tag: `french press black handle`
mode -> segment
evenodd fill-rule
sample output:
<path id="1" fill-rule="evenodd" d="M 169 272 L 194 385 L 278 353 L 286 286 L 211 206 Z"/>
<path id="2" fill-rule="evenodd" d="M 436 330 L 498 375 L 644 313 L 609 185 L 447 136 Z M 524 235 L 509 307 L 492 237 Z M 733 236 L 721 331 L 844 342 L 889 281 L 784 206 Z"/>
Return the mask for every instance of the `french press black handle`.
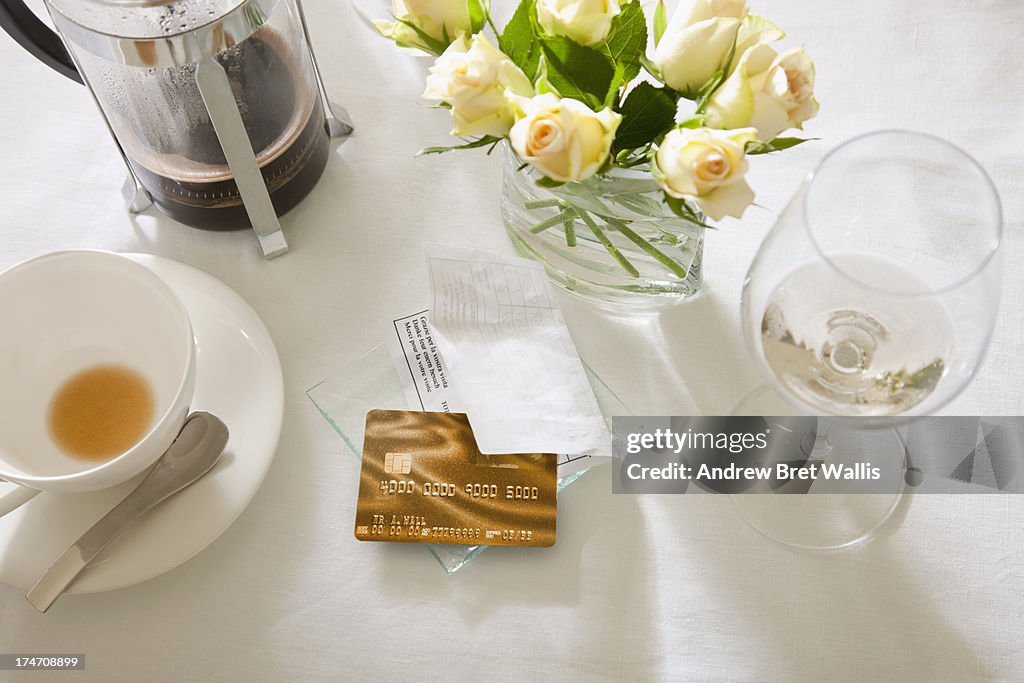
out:
<path id="1" fill-rule="evenodd" d="M 83 81 L 60 37 L 37 17 L 21 0 L 0 0 L 0 27 L 24 48 L 42 62 L 61 74 L 79 83 Z"/>

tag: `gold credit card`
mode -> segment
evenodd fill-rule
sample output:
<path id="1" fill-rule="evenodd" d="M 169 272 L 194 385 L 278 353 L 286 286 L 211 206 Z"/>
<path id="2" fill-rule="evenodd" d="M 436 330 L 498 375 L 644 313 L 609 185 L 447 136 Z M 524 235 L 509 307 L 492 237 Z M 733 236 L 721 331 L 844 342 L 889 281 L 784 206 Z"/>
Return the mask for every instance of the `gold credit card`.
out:
<path id="1" fill-rule="evenodd" d="M 556 457 L 550 454 L 481 455 L 466 414 L 383 410 L 373 410 L 367 414 L 355 526 L 355 538 L 364 541 L 413 542 L 417 543 L 548 547 L 555 543 L 557 482 Z"/>

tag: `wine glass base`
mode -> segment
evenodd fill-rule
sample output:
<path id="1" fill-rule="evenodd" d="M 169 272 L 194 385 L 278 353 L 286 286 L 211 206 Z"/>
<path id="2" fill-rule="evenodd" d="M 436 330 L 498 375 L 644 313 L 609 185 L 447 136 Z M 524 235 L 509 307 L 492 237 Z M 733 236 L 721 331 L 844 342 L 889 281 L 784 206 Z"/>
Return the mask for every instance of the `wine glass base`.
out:
<path id="1" fill-rule="evenodd" d="M 866 454 L 870 454 L 870 466 L 878 469 L 878 478 L 870 480 L 815 480 L 810 487 L 816 492 L 804 494 L 765 493 L 733 494 L 730 498 L 739 516 L 756 531 L 785 546 L 810 551 L 833 551 L 853 548 L 877 536 L 894 514 L 905 492 L 907 460 L 906 446 L 896 429 L 857 429 L 833 422 L 828 429 L 828 438 L 810 438 L 802 442 L 804 454 L 812 461 L 852 465 L 865 462 Z M 800 414 L 766 384 L 744 397 L 732 412 L 736 415 L 787 416 Z"/>
<path id="2" fill-rule="evenodd" d="M 735 416 L 800 416 L 806 414 L 799 411 L 780 394 L 767 384 L 761 384 L 744 396 L 733 408 L 731 414 Z"/>

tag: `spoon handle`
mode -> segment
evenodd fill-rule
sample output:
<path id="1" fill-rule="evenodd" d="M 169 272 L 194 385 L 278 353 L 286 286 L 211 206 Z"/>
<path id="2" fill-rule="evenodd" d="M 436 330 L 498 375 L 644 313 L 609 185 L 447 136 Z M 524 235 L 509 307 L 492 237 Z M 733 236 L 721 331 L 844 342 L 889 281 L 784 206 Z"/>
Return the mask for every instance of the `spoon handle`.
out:
<path id="1" fill-rule="evenodd" d="M 76 541 L 47 571 L 44 575 L 29 591 L 26 598 L 39 612 L 45 612 L 83 570 L 133 522 L 157 505 L 201 478 L 215 465 L 227 443 L 228 431 L 223 422 L 209 413 L 199 412 L 191 414 L 176 439 L 141 483 L 125 498 Z"/>

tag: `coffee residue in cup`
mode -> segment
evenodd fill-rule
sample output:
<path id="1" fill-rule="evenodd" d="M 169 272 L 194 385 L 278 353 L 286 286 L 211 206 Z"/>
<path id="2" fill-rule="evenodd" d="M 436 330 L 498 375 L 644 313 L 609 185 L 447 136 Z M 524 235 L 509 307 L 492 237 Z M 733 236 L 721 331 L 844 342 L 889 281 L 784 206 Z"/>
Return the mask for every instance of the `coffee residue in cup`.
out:
<path id="1" fill-rule="evenodd" d="M 151 425 L 154 413 L 154 397 L 148 382 L 137 372 L 129 368 L 117 365 L 104 364 L 85 369 L 68 378 L 56 391 L 49 408 L 48 423 L 51 436 L 65 453 L 81 460 L 94 461 L 108 460 L 125 452 L 145 436 Z"/>

